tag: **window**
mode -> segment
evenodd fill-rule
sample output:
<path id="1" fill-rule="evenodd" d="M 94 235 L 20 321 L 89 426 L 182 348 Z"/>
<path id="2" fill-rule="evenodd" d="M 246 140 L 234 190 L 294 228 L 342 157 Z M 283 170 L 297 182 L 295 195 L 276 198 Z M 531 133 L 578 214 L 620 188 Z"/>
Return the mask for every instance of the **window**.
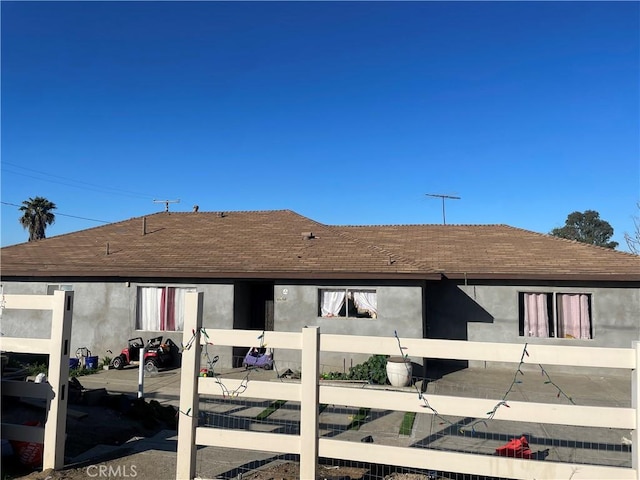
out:
<path id="1" fill-rule="evenodd" d="M 138 287 L 137 312 L 137 323 L 136 328 L 140 330 L 153 331 L 182 331 L 184 323 L 184 293 L 197 291 L 195 288 L 167 287 Z"/>
<path id="2" fill-rule="evenodd" d="M 47 295 L 53 295 L 55 291 L 61 290 L 64 291 L 69 291 L 73 290 L 73 286 L 71 285 L 57 284 L 49 284 L 51 285 L 47 285 Z"/>
<path id="3" fill-rule="evenodd" d="M 369 318 L 377 318 L 377 295 L 375 290 L 349 289 L 321 289 L 319 292 L 319 316 L 324 317 Z"/>
<path id="4" fill-rule="evenodd" d="M 550 338 L 554 337 L 570 339 L 592 339 L 591 306 L 591 295 L 579 293 L 555 293 L 541 292 L 539 293 L 519 293 L 519 311 L 520 335 L 528 337 Z"/>

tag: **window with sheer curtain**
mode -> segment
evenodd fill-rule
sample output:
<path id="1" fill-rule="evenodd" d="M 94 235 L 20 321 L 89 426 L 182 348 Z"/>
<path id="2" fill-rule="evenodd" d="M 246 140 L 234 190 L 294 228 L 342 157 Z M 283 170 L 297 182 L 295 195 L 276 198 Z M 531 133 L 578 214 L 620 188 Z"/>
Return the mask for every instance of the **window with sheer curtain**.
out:
<path id="1" fill-rule="evenodd" d="M 137 323 L 136 328 L 140 330 L 151 331 L 179 331 L 183 330 L 184 320 L 184 303 L 185 293 L 190 292 L 195 292 L 196 288 L 174 287 L 162 286 L 164 287 L 138 287 L 137 312 Z"/>
<path id="2" fill-rule="evenodd" d="M 377 294 L 375 290 L 363 289 L 319 289 L 319 316 L 327 318 L 332 317 L 355 318 L 377 318 L 378 313 L 377 308 Z"/>
<path id="3" fill-rule="evenodd" d="M 537 292 L 533 293 L 519 293 L 520 323 L 520 335 L 526 337 L 578 339 L 592 339 L 591 295 L 582 293 L 559 293 L 545 292 Z"/>

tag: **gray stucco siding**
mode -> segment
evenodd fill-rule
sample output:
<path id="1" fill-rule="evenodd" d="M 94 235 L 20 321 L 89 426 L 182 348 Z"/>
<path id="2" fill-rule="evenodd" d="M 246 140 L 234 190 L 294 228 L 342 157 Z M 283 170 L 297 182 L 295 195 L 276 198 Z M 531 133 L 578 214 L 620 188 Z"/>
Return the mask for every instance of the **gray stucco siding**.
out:
<path id="1" fill-rule="evenodd" d="M 604 347 L 630 347 L 633 341 L 640 339 L 640 290 L 636 288 L 617 288 L 594 286 L 484 286 L 461 286 L 459 287 L 493 317 L 493 321 L 489 323 L 475 323 L 471 322 L 467 323 L 468 341 L 520 343 L 555 345 L 566 345 Z M 518 296 L 520 292 L 573 293 L 591 294 L 591 307 L 592 339 L 587 340 L 556 338 L 542 338 L 519 336 L 519 303 Z M 483 366 L 471 362 L 470 366 Z"/>
<path id="2" fill-rule="evenodd" d="M 274 294 L 274 304 L 275 330 L 282 331 L 300 332 L 304 326 L 319 326 L 321 333 L 368 336 L 386 336 L 393 337 L 396 330 L 401 337 L 416 338 L 423 338 L 422 302 L 423 288 L 416 286 L 372 286 L 352 285 L 348 286 L 276 284 Z M 372 289 L 376 291 L 378 311 L 377 318 L 348 318 L 340 317 L 324 318 L 319 315 L 319 289 Z M 368 359 L 370 355 L 345 353 L 321 353 L 320 364 L 327 370 L 341 370 L 346 366 L 354 365 Z M 284 350 L 276 352 L 279 368 L 300 368 L 300 352 L 292 350 Z"/>
<path id="3" fill-rule="evenodd" d="M 191 287 L 204 292 L 203 321 L 204 328 L 218 328 L 229 329 L 233 328 L 233 285 L 206 285 L 190 284 L 115 282 L 83 282 L 61 281 L 60 284 L 72 285 L 74 294 L 71 352 L 72 357 L 78 348 L 87 347 L 92 354 L 100 357 L 117 355 L 127 344 L 128 339 L 140 336 L 145 340 L 161 335 L 172 340 L 179 346 L 183 340 L 183 331 L 168 332 L 164 331 L 144 331 L 136 328 L 137 293 L 139 286 L 168 286 Z M 45 338 L 50 335 L 51 321 L 51 312 L 28 310 L 8 310 L 3 312 L 2 322 L 2 334 L 9 336 L 16 336 L 32 338 Z M 47 286 L 54 282 L 3 282 L 3 292 L 8 294 L 43 295 L 47 293 Z M 228 352 L 220 352 L 230 357 L 230 347 Z"/>
<path id="4" fill-rule="evenodd" d="M 452 281 L 428 282 L 424 289 L 420 284 L 406 285 L 345 284 L 275 283 L 273 294 L 275 331 L 300 332 L 305 325 L 318 325 L 322 333 L 370 336 L 393 336 L 395 331 L 404 338 L 423 338 L 425 318 L 428 337 L 474 341 L 607 347 L 630 347 L 633 341 L 640 339 L 640 289 L 637 285 L 623 286 L 611 284 L 581 282 L 578 287 L 570 284 L 537 286 L 526 285 L 472 284 L 462 285 Z M 239 294 L 233 282 L 223 283 L 117 282 L 80 282 L 55 279 L 45 282 L 3 281 L 3 293 L 8 294 L 46 294 L 48 285 L 57 284 L 71 285 L 75 293 L 71 351 L 72 355 L 81 347 L 86 347 L 100 357 L 113 356 L 125 347 L 129 338 L 140 336 L 145 340 L 160 335 L 170 338 L 179 346 L 183 340 L 183 332 L 144 331 L 136 329 L 138 287 L 153 286 L 194 287 L 204 294 L 203 324 L 205 328 L 234 329 L 234 295 Z M 593 340 L 524 337 L 519 335 L 519 292 L 586 293 L 591 295 L 591 313 Z M 378 318 L 324 318 L 319 315 L 319 290 L 325 288 L 373 289 L 377 292 Z M 50 336 L 51 312 L 6 310 L 1 313 L 0 330 L 4 335 L 37 338 Z M 369 356 L 344 353 L 322 353 L 321 364 L 328 370 L 338 370 L 366 360 Z M 275 357 L 279 369 L 299 368 L 301 355 L 297 350 L 278 349 Z M 230 367 L 232 362 L 232 347 L 219 347 L 209 346 L 209 353 L 220 356 L 219 367 Z"/>

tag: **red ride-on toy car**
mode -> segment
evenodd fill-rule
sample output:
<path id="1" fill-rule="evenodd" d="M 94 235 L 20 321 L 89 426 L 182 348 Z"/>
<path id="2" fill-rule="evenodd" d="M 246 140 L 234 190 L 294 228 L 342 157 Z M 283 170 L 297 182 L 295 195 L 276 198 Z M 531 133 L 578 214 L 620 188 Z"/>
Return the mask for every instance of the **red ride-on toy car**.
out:
<path id="1" fill-rule="evenodd" d="M 158 368 L 171 366 L 174 359 L 174 352 L 178 350 L 176 345 L 171 339 L 167 339 L 162 343 L 162 336 L 150 339 L 147 343 L 143 361 L 146 371 L 152 371 Z M 136 363 L 140 361 L 140 350 L 144 344 L 141 336 L 128 340 L 128 347 L 122 350 L 121 354 L 115 357 L 112 361 L 112 366 L 116 369 L 121 369 L 127 365 Z"/>

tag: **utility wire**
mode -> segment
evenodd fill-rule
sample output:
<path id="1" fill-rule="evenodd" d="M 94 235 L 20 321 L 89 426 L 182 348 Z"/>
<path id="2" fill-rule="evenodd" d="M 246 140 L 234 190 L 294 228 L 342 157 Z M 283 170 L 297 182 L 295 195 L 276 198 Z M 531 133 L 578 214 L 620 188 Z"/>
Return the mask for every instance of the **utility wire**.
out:
<path id="1" fill-rule="evenodd" d="M 147 199 L 152 198 L 158 198 L 158 196 L 136 192 L 132 192 L 127 190 L 111 187 L 107 187 L 78 180 L 70 179 L 68 177 L 53 174 L 25 167 L 10 162 L 2 161 L 2 171 L 5 173 L 31 178 L 43 181 L 92 191 L 120 195 Z M 10 169 L 4 167 L 8 166 L 34 173 L 41 176 L 31 175 Z M 61 180 L 54 180 L 48 177 L 60 179 Z M 43 174 L 46 178 L 41 177 Z"/>
<path id="2" fill-rule="evenodd" d="M 59 216 L 57 215 L 62 216 L 79 219 L 107 224 L 112 222 L 102 220 L 94 219 L 78 216 L 60 213 L 56 213 L 54 215 Z M 23 206 L 12 203 L 1 201 L 0 203 L 4 205 L 19 207 Z"/>

